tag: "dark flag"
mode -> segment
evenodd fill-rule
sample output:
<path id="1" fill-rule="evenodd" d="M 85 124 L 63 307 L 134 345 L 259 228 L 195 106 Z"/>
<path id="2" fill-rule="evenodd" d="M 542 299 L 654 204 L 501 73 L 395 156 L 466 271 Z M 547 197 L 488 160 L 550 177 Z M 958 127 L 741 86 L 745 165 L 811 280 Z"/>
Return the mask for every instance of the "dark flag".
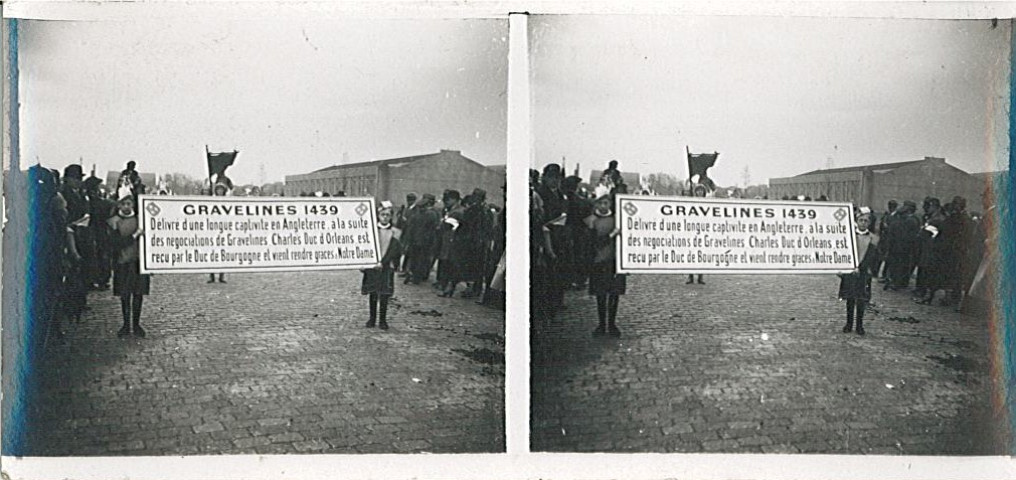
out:
<path id="1" fill-rule="evenodd" d="M 214 175 L 223 176 L 226 169 L 233 164 L 238 153 L 238 151 L 214 153 L 208 152 L 206 148 L 209 176 L 210 177 Z"/>
<path id="2" fill-rule="evenodd" d="M 707 170 L 715 164 L 719 153 L 696 154 L 692 154 L 688 153 L 688 158 L 689 178 L 699 175 L 702 177 L 707 177 Z"/>

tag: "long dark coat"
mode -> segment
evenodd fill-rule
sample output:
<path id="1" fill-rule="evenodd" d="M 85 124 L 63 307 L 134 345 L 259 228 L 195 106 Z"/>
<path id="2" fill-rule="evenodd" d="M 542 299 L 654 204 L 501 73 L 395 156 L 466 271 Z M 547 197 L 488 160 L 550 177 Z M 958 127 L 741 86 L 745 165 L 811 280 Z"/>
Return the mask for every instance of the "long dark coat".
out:
<path id="1" fill-rule="evenodd" d="M 378 238 L 380 250 L 384 252 L 380 262 L 382 268 L 368 269 L 363 270 L 363 279 L 360 292 L 365 295 L 372 294 L 377 294 L 385 296 L 390 296 L 394 294 L 394 276 L 402 253 L 401 234 L 399 229 L 393 227 L 378 230 Z"/>
<path id="2" fill-rule="evenodd" d="M 861 260 L 858 266 L 858 272 L 840 275 L 841 280 L 838 294 L 839 298 L 847 300 L 858 300 L 869 301 L 871 297 L 871 281 L 879 266 L 880 258 L 878 244 L 879 238 L 876 234 L 870 233 L 863 235 L 855 234 Z"/>

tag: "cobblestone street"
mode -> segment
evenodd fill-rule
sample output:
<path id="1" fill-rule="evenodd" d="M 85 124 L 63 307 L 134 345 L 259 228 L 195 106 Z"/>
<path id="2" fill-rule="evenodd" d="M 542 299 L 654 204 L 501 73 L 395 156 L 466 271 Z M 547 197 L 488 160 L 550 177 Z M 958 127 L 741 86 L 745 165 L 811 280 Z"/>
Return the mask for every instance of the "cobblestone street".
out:
<path id="1" fill-rule="evenodd" d="M 622 338 L 595 338 L 590 335 L 596 324 L 596 301 L 582 290 L 567 293 L 566 308 L 555 320 L 535 326 L 532 369 L 532 450 L 539 451 L 904 454 L 1003 454 L 1002 445 L 993 439 L 998 421 L 991 418 L 987 319 L 954 313 L 952 307 L 915 305 L 907 292 L 884 292 L 874 283 L 873 303 L 865 318 L 866 336 L 842 333 L 846 306 L 836 299 L 838 280 L 835 276 L 705 276 L 706 285 L 685 285 L 686 276 L 629 276 L 628 295 L 621 297 L 618 320 Z"/>
<path id="2" fill-rule="evenodd" d="M 90 293 L 88 311 L 81 323 L 65 325 L 67 344 L 49 346 L 41 370 L 40 403 L 31 408 L 27 455 L 154 455 L 326 453 L 497 452 L 504 450 L 504 312 L 478 305 L 471 300 L 438 298 L 430 285 L 398 285 L 388 313 L 391 330 L 366 329 L 367 299 L 359 294 L 361 274 L 356 271 L 226 275 L 227 284 L 205 285 L 207 275 L 165 275 L 152 278 L 152 295 L 145 299 L 142 322 L 148 334 L 144 339 L 115 337 L 121 323 L 120 302 L 107 291 Z"/>

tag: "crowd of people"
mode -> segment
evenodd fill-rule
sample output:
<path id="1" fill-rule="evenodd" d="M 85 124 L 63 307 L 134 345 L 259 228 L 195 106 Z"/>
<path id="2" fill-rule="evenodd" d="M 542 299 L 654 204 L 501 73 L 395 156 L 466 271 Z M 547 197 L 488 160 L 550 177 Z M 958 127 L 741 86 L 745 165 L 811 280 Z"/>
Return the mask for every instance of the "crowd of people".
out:
<path id="1" fill-rule="evenodd" d="M 884 290 L 900 291 L 908 288 L 913 280 L 914 301 L 924 304 L 932 304 L 938 291 L 944 291 L 945 295 L 940 305 L 958 307 L 972 283 L 977 269 L 985 252 L 986 231 L 979 215 L 968 214 L 966 198 L 957 196 L 943 206 L 939 198 L 928 197 L 923 200 L 922 212 L 918 213 L 915 202 L 905 201 L 900 205 L 895 201 L 888 202 L 887 209 L 878 222 L 876 229 L 881 239 L 879 246 L 880 260 L 876 274 L 880 273 Z"/>
<path id="2" fill-rule="evenodd" d="M 63 338 L 62 326 L 65 321 L 78 322 L 88 307 L 88 291 L 109 290 L 111 278 L 113 293 L 121 299 L 124 323 L 117 335 L 142 337 L 146 334 L 140 323 L 142 299 L 149 289 L 148 276 L 140 274 L 138 241 L 143 232 L 136 215 L 137 196 L 146 190 L 132 160 L 121 173 L 115 193 L 103 188 L 101 180 L 93 174 L 86 179 L 79 164 L 68 165 L 63 171 L 51 170 L 35 165 L 28 170 L 28 194 L 30 218 L 29 256 L 30 264 L 29 287 L 32 316 L 38 326 L 46 329 L 51 337 L 59 341 Z"/>
<path id="3" fill-rule="evenodd" d="M 614 244 L 617 233 L 613 221 L 613 195 L 629 192 L 613 160 L 592 189 L 582 187 L 582 179 L 577 176 L 564 177 L 560 164 L 547 164 L 542 171 L 530 170 L 530 312 L 534 325 L 553 318 L 563 308 L 566 290 L 588 288 L 589 294 L 596 297 L 599 321 L 593 335 L 621 335 L 616 323 L 618 300 L 626 291 L 625 278 L 614 271 Z M 919 214 L 913 201 L 889 202 L 887 211 L 879 215 L 867 207 L 856 207 L 859 267 L 853 274 L 841 275 L 840 298 L 847 301 L 847 324 L 843 330 L 863 334 L 863 315 L 871 296 L 871 279 L 879 279 L 885 290 L 904 291 L 913 283 L 914 302 L 931 305 L 939 291 L 945 291 L 939 305 L 959 307 L 970 288 L 985 251 L 985 229 L 978 216 L 967 213 L 965 198 L 957 196 L 943 206 L 939 198 L 927 197 Z M 682 194 L 692 196 L 705 196 L 709 190 L 701 183 L 692 183 Z M 686 284 L 704 284 L 702 277 L 689 276 Z M 784 200 L 812 200 L 803 196 Z"/>
<path id="4" fill-rule="evenodd" d="M 397 266 L 404 284 L 421 284 L 430 280 L 431 273 L 435 274 L 433 286 L 441 297 L 452 297 L 461 283 L 464 289 L 459 296 L 466 298 L 478 298 L 480 304 L 493 305 L 504 302 L 504 259 L 506 240 L 506 224 L 505 209 L 488 205 L 484 189 L 476 188 L 464 198 L 458 190 L 444 190 L 440 204 L 432 194 L 407 194 L 406 202 L 394 215 L 394 225 L 402 231 L 402 243 L 405 249 Z"/>
<path id="5" fill-rule="evenodd" d="M 62 342 L 65 322 L 79 322 L 88 308 L 89 291 L 112 291 L 122 301 L 123 325 L 117 336 L 145 337 L 145 330 L 141 325 L 141 310 L 144 297 L 150 290 L 149 276 L 140 274 L 139 241 L 145 230 L 138 222 L 137 197 L 147 190 L 132 160 L 121 173 L 116 186 L 108 190 L 94 173 L 86 179 L 80 164 L 69 164 L 62 172 L 35 165 L 28 170 L 30 229 L 29 244 L 31 313 L 42 339 L 49 338 Z M 481 304 L 504 308 L 505 234 L 504 209 L 488 205 L 485 190 L 478 188 L 464 198 L 457 190 L 446 190 L 439 204 L 432 194 L 407 195 L 407 203 L 396 210 L 386 201 L 382 218 L 390 220 L 382 225 L 400 232 L 392 243 L 392 235 L 380 235 L 391 268 L 400 274 L 406 284 L 427 282 L 435 272 L 435 284 L 440 296 L 452 297 L 461 284 L 465 287 L 460 297 L 476 298 Z M 371 319 L 380 316 L 380 325 L 385 328 L 387 299 L 393 292 L 393 286 L 382 275 L 365 279 L 363 291 L 372 294 Z M 215 195 L 228 195 L 220 189 L 224 182 L 215 182 Z M 220 273 L 217 281 L 225 283 L 224 275 Z M 216 281 L 213 273 L 208 283 Z"/>
<path id="6" fill-rule="evenodd" d="M 458 190 L 446 190 L 439 205 L 432 194 L 407 193 L 406 203 L 396 210 L 389 201 L 382 201 L 378 209 L 378 239 L 382 257 L 377 267 L 363 270 L 362 295 L 369 295 L 369 317 L 365 327 L 388 329 L 387 309 L 390 298 L 394 295 L 396 272 L 403 279 L 402 283 L 417 285 L 430 281 L 431 272 L 436 274 L 433 285 L 440 297 L 452 298 L 459 284 L 463 284 L 462 298 L 478 298 L 478 304 L 504 308 L 505 254 L 506 235 L 504 209 L 498 209 L 487 204 L 485 190 L 477 188 L 463 199 Z"/>
<path id="7" fill-rule="evenodd" d="M 542 171 L 530 170 L 530 232 L 529 236 L 530 256 L 530 311 L 533 324 L 554 318 L 564 306 L 565 292 L 570 289 L 587 289 L 597 300 L 598 324 L 593 333 L 597 336 L 606 335 L 621 336 L 616 320 L 620 297 L 626 293 L 626 276 L 616 274 L 613 243 L 618 233 L 614 226 L 613 195 L 628 193 L 628 188 L 618 170 L 616 161 L 611 161 L 594 188 L 579 188 L 583 180 L 577 176 L 564 176 L 560 165 L 554 163 L 546 165 Z"/>

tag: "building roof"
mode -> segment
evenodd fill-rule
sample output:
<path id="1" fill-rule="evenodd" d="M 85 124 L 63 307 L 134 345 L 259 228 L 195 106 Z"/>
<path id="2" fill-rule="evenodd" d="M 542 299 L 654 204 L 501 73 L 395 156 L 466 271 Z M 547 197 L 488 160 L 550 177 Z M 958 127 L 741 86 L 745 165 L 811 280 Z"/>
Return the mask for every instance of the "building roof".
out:
<path id="1" fill-rule="evenodd" d="M 475 161 L 466 157 L 458 150 L 441 150 L 435 153 L 396 158 L 335 165 L 317 170 L 314 172 L 320 172 L 360 167 L 368 167 L 386 165 L 384 166 L 398 167 L 407 164 L 442 156 L 446 154 L 453 154 L 479 165 L 483 165 Z"/>
<path id="2" fill-rule="evenodd" d="M 888 171 L 911 165 L 915 165 L 930 159 L 926 158 L 921 160 L 900 162 L 888 163 L 837 168 L 816 170 L 797 175 L 802 176 L 818 174 L 825 174 L 842 173 L 855 172 L 869 170 L 877 170 Z"/>

